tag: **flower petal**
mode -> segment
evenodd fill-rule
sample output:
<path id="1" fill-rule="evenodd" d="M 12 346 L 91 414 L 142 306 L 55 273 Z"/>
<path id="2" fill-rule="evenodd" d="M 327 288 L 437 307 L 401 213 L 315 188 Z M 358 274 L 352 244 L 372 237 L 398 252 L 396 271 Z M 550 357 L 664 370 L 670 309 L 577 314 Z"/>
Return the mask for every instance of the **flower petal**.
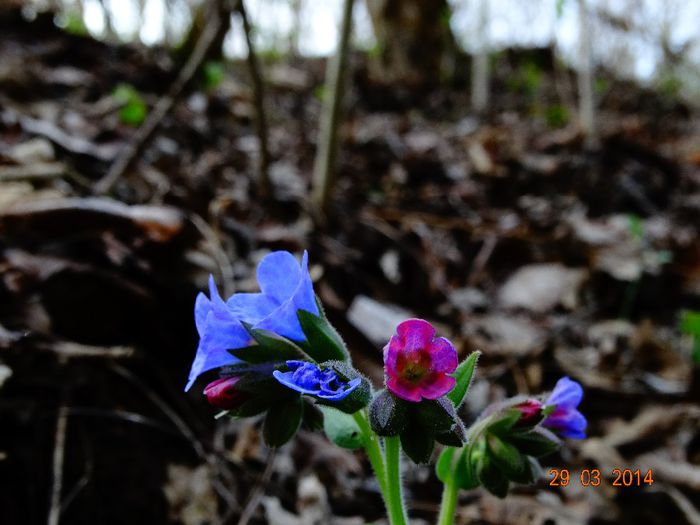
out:
<path id="1" fill-rule="evenodd" d="M 303 386 L 295 382 L 294 372 L 282 372 L 278 370 L 274 370 L 272 374 L 275 379 L 280 383 L 285 386 L 302 394 L 315 395 L 319 393 L 319 389 L 310 389 Z"/>
<path id="2" fill-rule="evenodd" d="M 248 334 L 238 320 L 228 317 L 212 309 L 208 313 L 203 325 L 200 340 L 195 358 L 190 371 L 185 391 L 189 390 L 198 376 L 209 370 L 223 366 L 234 364 L 241 361 L 228 353 L 227 349 L 240 348 L 246 345 L 249 339 Z"/>
<path id="3" fill-rule="evenodd" d="M 395 335 L 391 337 L 389 343 L 384 348 L 384 362 L 385 374 L 388 376 L 392 376 L 396 374 L 396 369 L 398 356 L 402 349 L 402 344 L 400 338 Z"/>
<path id="4" fill-rule="evenodd" d="M 555 405 L 558 407 L 565 407 L 576 408 L 580 403 L 583 396 L 583 389 L 579 383 L 565 376 L 558 380 L 554 389 L 547 400 L 545 404 L 550 405 Z"/>
<path id="5" fill-rule="evenodd" d="M 434 380 L 430 382 L 423 382 L 420 386 L 420 393 L 423 398 L 433 400 L 443 396 L 452 390 L 456 383 L 456 379 L 450 376 L 442 375 L 436 375 Z"/>
<path id="6" fill-rule="evenodd" d="M 208 298 L 204 293 L 200 292 L 197 296 L 195 302 L 195 307 L 194 311 L 195 317 L 195 323 L 197 331 L 200 336 L 204 333 L 205 322 L 208 314 L 211 309 L 211 304 Z"/>
<path id="7" fill-rule="evenodd" d="M 587 426 L 586 418 L 577 410 L 573 409 L 556 411 L 544 420 L 543 426 L 554 429 L 563 437 L 582 439 L 586 437 L 585 430 Z"/>
<path id="8" fill-rule="evenodd" d="M 334 393 L 326 393 L 322 392 L 317 395 L 317 397 L 330 401 L 334 401 L 343 399 L 353 392 L 361 383 L 361 378 L 355 378 L 345 385 L 338 391 Z"/>
<path id="9" fill-rule="evenodd" d="M 297 267 L 297 271 L 301 276 L 298 281 L 290 296 L 283 299 L 280 306 L 254 326 L 269 330 L 295 341 L 304 341 L 306 338 L 297 317 L 297 311 L 302 309 L 319 316 L 319 312 L 316 302 L 312 282 L 308 273 L 308 255 L 305 250 L 302 260 L 301 270 Z M 285 253 L 296 262 L 292 255 L 287 252 L 275 252 L 267 256 L 265 260 L 275 253 Z M 281 295 L 274 299 L 280 299 Z M 268 274 L 266 279 L 270 278 Z M 261 289 L 263 284 L 261 281 Z"/>
<path id="10" fill-rule="evenodd" d="M 257 268 L 257 279 L 262 293 L 275 300 L 279 305 L 288 300 L 294 293 L 297 288 L 302 276 L 302 271 L 295 257 L 290 253 L 286 251 L 275 251 L 265 256 L 260 262 Z"/>
<path id="11" fill-rule="evenodd" d="M 432 367 L 434 372 L 447 373 L 453 373 L 458 365 L 458 356 L 456 350 L 450 341 L 443 337 L 441 337 L 434 340 L 430 347 L 430 354 L 432 362 Z"/>
<path id="12" fill-rule="evenodd" d="M 420 387 L 402 382 L 396 377 L 388 377 L 386 381 L 386 385 L 389 390 L 398 397 L 408 401 L 417 402 L 421 402 L 421 396 Z"/>
<path id="13" fill-rule="evenodd" d="M 266 295 L 259 293 L 235 293 L 226 303 L 233 316 L 246 322 L 252 324 L 257 323 L 269 315 L 279 306 L 273 299 Z"/>
<path id="14" fill-rule="evenodd" d="M 407 351 L 413 351 L 428 348 L 436 332 L 434 327 L 427 321 L 420 319 L 409 319 L 400 323 L 397 327 L 396 331 L 398 336 L 403 342 L 403 348 Z"/>

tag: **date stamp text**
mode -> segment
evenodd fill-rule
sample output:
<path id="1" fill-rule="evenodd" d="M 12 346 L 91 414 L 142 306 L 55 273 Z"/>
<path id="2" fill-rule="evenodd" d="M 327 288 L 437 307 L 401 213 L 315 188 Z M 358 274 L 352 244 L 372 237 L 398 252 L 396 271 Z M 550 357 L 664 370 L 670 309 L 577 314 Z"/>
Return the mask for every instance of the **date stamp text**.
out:
<path id="1" fill-rule="evenodd" d="M 619 468 L 613 469 L 610 475 L 606 476 L 598 469 L 584 469 L 574 475 L 567 469 L 557 469 L 553 468 L 549 470 L 550 479 L 548 484 L 552 487 L 566 487 L 577 477 L 582 487 L 599 487 L 605 480 L 609 480 L 612 486 L 617 487 L 641 487 L 645 485 L 652 485 L 654 482 L 652 469 L 645 470 L 635 469 L 623 469 Z"/>

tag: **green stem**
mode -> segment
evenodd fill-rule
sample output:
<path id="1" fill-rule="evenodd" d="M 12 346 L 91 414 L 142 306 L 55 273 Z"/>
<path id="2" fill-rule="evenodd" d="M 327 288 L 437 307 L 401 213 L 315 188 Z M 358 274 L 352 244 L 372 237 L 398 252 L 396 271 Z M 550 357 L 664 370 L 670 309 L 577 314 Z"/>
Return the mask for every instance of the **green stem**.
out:
<path id="1" fill-rule="evenodd" d="M 402 484 L 400 474 L 400 442 L 398 436 L 385 438 L 385 452 L 387 472 L 388 506 L 389 516 L 391 525 L 407 525 L 407 520 L 402 493 Z"/>
<path id="2" fill-rule="evenodd" d="M 437 525 L 452 525 L 454 521 L 459 488 L 455 482 L 453 473 L 451 473 L 444 483 L 442 497 L 440 507 L 440 512 Z"/>
<path id="3" fill-rule="evenodd" d="M 363 434 L 364 438 L 364 446 L 375 475 L 380 487 L 380 490 L 384 499 L 385 505 L 388 509 L 386 471 L 383 456 L 378 437 L 372 431 L 369 425 L 367 417 L 366 410 L 362 410 L 353 414 L 353 417 Z"/>

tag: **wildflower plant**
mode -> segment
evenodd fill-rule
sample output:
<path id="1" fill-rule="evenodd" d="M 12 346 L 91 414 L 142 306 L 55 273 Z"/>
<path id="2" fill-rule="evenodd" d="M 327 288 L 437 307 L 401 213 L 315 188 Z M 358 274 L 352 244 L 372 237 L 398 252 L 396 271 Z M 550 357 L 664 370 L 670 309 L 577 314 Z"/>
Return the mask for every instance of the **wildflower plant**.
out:
<path id="1" fill-rule="evenodd" d="M 344 342 L 327 319 L 314 292 L 308 269 L 308 257 L 305 251 L 300 264 L 291 253 L 280 251 L 267 254 L 256 270 L 261 293 L 238 293 L 224 301 L 210 278 L 209 295 L 200 294 L 195 301 L 195 321 L 200 340 L 185 390 L 189 390 L 200 375 L 218 368 L 220 377 L 207 385 L 203 391 L 209 403 L 220 410 L 219 417 L 245 418 L 259 416 L 263 418 L 263 437 L 267 445 L 276 448 L 288 442 L 302 425 L 313 430 L 323 429 L 332 442 L 347 449 L 364 448 L 372 466 L 392 525 L 408 524 L 401 479 L 401 451 L 415 463 L 429 463 L 437 445 L 443 447 L 436 461 L 436 472 L 444 487 L 438 525 L 453 524 L 459 489 L 470 490 L 481 487 L 500 497 L 505 497 L 511 484 L 533 484 L 540 476 L 539 458 L 558 450 L 564 438 L 584 439 L 587 420 L 577 409 L 584 393 L 580 385 L 567 377 L 560 379 L 549 396 L 517 397 L 489 406 L 468 429 L 458 414 L 476 370 L 479 351 L 467 356 L 460 364 L 455 346 L 424 319 L 409 319 L 400 323 L 384 348 L 385 381 L 382 389 L 374 389 L 369 380 L 356 370 Z"/>

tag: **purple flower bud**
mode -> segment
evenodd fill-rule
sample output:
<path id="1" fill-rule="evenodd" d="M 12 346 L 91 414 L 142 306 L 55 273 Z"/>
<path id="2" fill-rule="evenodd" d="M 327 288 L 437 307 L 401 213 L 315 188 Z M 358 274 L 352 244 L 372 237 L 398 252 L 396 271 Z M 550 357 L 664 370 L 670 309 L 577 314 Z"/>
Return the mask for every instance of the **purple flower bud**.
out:
<path id="1" fill-rule="evenodd" d="M 239 381 L 240 377 L 229 377 L 216 380 L 207 385 L 203 392 L 206 396 L 209 403 L 218 408 L 225 410 L 232 410 L 238 408 L 246 401 L 250 399 L 250 395 L 235 388 L 236 383 Z"/>
<path id="2" fill-rule="evenodd" d="M 436 330 L 430 323 L 421 319 L 409 319 L 399 324 L 396 332 L 384 349 L 384 365 L 387 387 L 393 394 L 407 401 L 419 402 L 423 399 L 435 400 L 454 389 L 456 379 L 448 375 L 454 372 L 458 363 L 457 353 L 451 342 L 442 337 L 436 338 Z"/>
<path id="3" fill-rule="evenodd" d="M 587 426 L 586 418 L 577 409 L 583 397 L 583 390 L 580 384 L 567 377 L 563 377 L 557 383 L 554 389 L 544 404 L 544 411 L 548 414 L 542 424 L 562 437 L 577 439 L 582 439 L 586 437 L 585 430 Z"/>
<path id="4" fill-rule="evenodd" d="M 285 363 L 290 370 L 286 373 L 276 369 L 272 375 L 283 385 L 298 392 L 330 401 L 338 401 L 343 399 L 355 390 L 361 383 L 361 378 L 355 378 L 348 382 L 342 381 L 334 370 L 330 369 L 321 370 L 316 364 L 310 362 L 290 360 Z"/>

